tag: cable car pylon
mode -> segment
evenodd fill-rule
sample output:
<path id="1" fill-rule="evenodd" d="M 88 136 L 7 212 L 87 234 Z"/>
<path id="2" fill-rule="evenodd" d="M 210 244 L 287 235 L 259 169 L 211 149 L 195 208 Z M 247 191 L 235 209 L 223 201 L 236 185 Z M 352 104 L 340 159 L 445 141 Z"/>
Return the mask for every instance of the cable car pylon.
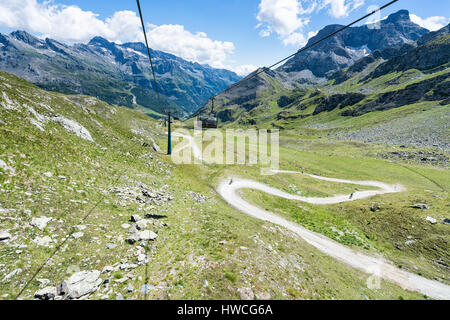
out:
<path id="1" fill-rule="evenodd" d="M 157 80 L 156 77 L 154 69 L 147 37 L 144 21 L 140 4 L 140 0 L 136 0 L 140 17 L 143 32 L 146 46 L 149 60 L 153 77 L 153 81 L 159 104 L 163 105 L 158 88 Z M 170 155 L 172 154 L 171 141 L 171 115 L 172 111 L 169 107 L 168 109 L 163 109 L 163 113 L 167 113 L 168 119 L 168 143 L 167 154 Z"/>

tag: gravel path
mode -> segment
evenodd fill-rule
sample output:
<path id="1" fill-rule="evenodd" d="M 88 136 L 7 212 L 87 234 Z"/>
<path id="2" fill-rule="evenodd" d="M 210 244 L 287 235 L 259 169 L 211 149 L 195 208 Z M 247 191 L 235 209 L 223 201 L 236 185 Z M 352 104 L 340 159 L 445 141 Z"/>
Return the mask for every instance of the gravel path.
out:
<path id="1" fill-rule="evenodd" d="M 317 249 L 343 263 L 367 273 L 394 283 L 407 290 L 416 291 L 436 299 L 450 299 L 450 286 L 401 270 L 388 261 L 381 257 L 375 257 L 353 250 L 322 235 L 309 230 L 285 219 L 271 212 L 262 209 L 249 203 L 240 196 L 237 191 L 241 189 L 253 189 L 265 192 L 283 198 L 301 201 L 313 204 L 335 204 L 369 197 L 379 194 L 400 192 L 405 190 L 401 185 L 389 185 L 381 182 L 371 181 L 357 181 L 329 178 L 292 171 L 277 170 L 276 173 L 295 173 L 304 174 L 315 179 L 332 182 L 378 187 L 378 190 L 359 191 L 351 195 L 340 195 L 332 197 L 323 198 L 303 197 L 286 193 L 280 190 L 252 180 L 235 178 L 222 181 L 217 190 L 224 200 L 238 210 L 252 217 L 279 225 L 295 233 Z M 183 136 L 189 140 L 194 155 L 197 159 L 202 160 L 201 150 L 196 146 L 193 137 Z"/>
<path id="2" fill-rule="evenodd" d="M 218 188 L 218 193 L 232 206 L 244 213 L 261 220 L 270 222 L 286 228 L 300 236 L 308 243 L 320 251 L 348 265 L 367 273 L 394 283 L 405 289 L 419 292 L 435 299 L 450 299 L 450 286 L 401 270 L 388 261 L 381 257 L 370 256 L 351 249 L 332 240 L 322 235 L 309 230 L 285 219 L 271 212 L 263 210 L 244 200 L 236 191 L 243 189 L 254 189 L 287 199 L 291 199 L 316 204 L 330 204 L 356 200 L 372 196 L 376 194 L 399 192 L 403 190 L 400 186 L 390 186 L 379 182 L 369 181 L 353 181 L 320 177 L 312 175 L 307 175 L 313 178 L 327 181 L 380 187 L 380 190 L 356 192 L 351 199 L 348 195 L 325 198 L 310 198 L 293 195 L 255 181 L 233 178 L 231 185 L 229 179 L 222 182 Z"/>

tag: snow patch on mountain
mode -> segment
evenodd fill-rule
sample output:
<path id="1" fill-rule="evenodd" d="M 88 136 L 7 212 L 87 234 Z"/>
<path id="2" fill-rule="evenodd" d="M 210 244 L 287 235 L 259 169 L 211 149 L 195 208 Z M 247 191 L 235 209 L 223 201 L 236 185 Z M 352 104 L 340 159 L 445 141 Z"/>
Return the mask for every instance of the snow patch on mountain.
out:
<path id="1" fill-rule="evenodd" d="M 366 56 L 372 53 L 372 50 L 369 49 L 367 45 L 362 45 L 364 46 L 357 47 L 353 47 L 347 46 L 346 49 L 355 52 L 355 54 L 363 56 Z"/>
<path id="2" fill-rule="evenodd" d="M 126 49 L 129 53 L 133 53 L 137 55 L 141 56 L 145 58 L 146 56 L 140 52 L 137 51 L 130 48 L 126 48 Z"/>

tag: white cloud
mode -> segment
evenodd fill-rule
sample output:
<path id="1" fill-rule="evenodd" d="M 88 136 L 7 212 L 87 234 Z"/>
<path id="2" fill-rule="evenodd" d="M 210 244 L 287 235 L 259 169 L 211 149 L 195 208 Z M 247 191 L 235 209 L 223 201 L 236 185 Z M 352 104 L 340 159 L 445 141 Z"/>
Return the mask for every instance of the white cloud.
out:
<path id="1" fill-rule="evenodd" d="M 442 28 L 450 22 L 450 20 L 445 17 L 441 16 L 434 16 L 426 18 L 425 19 L 418 16 L 414 14 L 410 14 L 410 19 L 415 23 L 431 31 L 436 31 Z"/>
<path id="2" fill-rule="evenodd" d="M 149 42 L 151 43 L 152 48 L 171 53 L 191 61 L 210 65 L 214 67 L 224 68 L 228 55 L 233 53 L 235 49 L 234 43 L 230 42 L 215 41 L 209 38 L 206 33 L 200 32 L 194 34 L 188 31 L 181 25 L 162 25 L 160 26 L 150 26 L 148 33 Z"/>
<path id="3" fill-rule="evenodd" d="M 101 36 L 111 41 L 121 43 L 131 41 L 143 41 L 140 19 L 134 11 L 117 11 L 110 17 L 104 20 L 99 19 L 99 15 L 90 11 L 85 11 L 78 7 L 56 4 L 52 1 L 39 2 L 35 0 L 0 0 L 0 25 L 15 29 L 23 29 L 42 37 L 48 37 L 67 43 L 86 42 L 96 36 Z M 168 52 L 190 61 L 206 64 L 219 68 L 227 68 L 227 60 L 229 55 L 233 54 L 235 47 L 232 42 L 211 40 L 204 32 L 191 33 L 181 25 L 163 25 L 159 26 L 149 25 L 148 36 L 152 48 Z M 243 71 L 247 66 L 242 66 Z"/>
<path id="4" fill-rule="evenodd" d="M 262 37 L 267 37 L 271 35 L 271 30 L 269 29 L 262 29 L 261 31 L 260 29 L 259 35 Z"/>
<path id="5" fill-rule="evenodd" d="M 285 46 L 290 45 L 292 45 L 298 47 L 304 46 L 307 42 L 306 37 L 302 34 L 304 33 L 295 32 L 293 33 L 292 33 L 283 39 L 283 41 L 282 41 Z"/>
<path id="6" fill-rule="evenodd" d="M 239 66 L 226 68 L 234 72 L 240 76 L 245 76 L 258 69 L 258 67 L 253 65 L 243 65 Z"/>
<path id="7" fill-rule="evenodd" d="M 305 25 L 307 21 L 300 17 L 299 18 L 301 7 L 300 3 L 296 0 L 261 0 L 259 7 L 259 11 L 257 15 L 257 20 L 261 22 L 264 26 L 264 35 L 271 34 L 273 31 L 283 37 L 288 36 Z"/>
<path id="8" fill-rule="evenodd" d="M 258 13 L 256 17 L 259 23 L 255 28 L 260 29 L 259 34 L 262 37 L 267 37 L 273 34 L 277 35 L 285 46 L 292 45 L 298 47 L 304 45 L 311 36 L 311 34 L 306 35 L 303 30 L 310 22 L 310 14 L 318 12 L 328 7 L 328 14 L 336 18 L 346 17 L 350 12 L 363 5 L 365 0 L 261 0 L 258 9 Z"/>
<path id="9" fill-rule="evenodd" d="M 317 31 L 312 31 L 308 32 L 308 40 L 313 37 L 317 35 L 319 31 L 320 30 L 315 30 Z"/>
<path id="10" fill-rule="evenodd" d="M 332 16 L 336 18 L 340 18 L 347 17 L 350 12 L 363 5 L 365 1 L 363 0 L 323 0 L 321 4 L 321 6 L 319 6 L 319 10 L 324 8 L 328 6 L 330 7 L 328 13 Z"/>
<path id="11" fill-rule="evenodd" d="M 71 43 L 78 42 L 84 42 L 98 35 L 103 36 L 112 41 L 122 41 L 130 39 L 135 39 L 139 37 L 139 20 L 133 11 L 120 11 L 104 21 L 98 19 L 98 15 L 90 11 L 84 11 L 76 6 L 72 6 L 58 5 L 48 1 L 41 4 L 35 0 L 25 0 L 21 1 L 13 0 L 3 0 L 0 4 L 0 24 L 9 28 L 24 29 L 30 32 L 36 33 L 43 37 L 49 37 Z"/>
<path id="12" fill-rule="evenodd" d="M 318 30 L 316 31 L 312 31 L 308 32 L 306 37 L 301 33 L 293 33 L 284 39 L 283 38 L 283 42 L 284 46 L 291 45 L 298 47 L 302 47 L 306 45 L 309 39 L 317 35 L 318 34 Z"/>

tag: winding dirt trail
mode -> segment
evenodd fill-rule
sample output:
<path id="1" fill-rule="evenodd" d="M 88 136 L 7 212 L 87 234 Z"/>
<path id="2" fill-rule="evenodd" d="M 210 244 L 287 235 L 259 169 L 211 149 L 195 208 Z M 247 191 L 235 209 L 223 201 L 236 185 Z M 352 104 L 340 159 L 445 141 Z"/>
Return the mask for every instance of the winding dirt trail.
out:
<path id="1" fill-rule="evenodd" d="M 244 200 L 237 192 L 241 189 L 254 189 L 283 198 L 321 205 L 326 204 L 334 204 L 362 199 L 379 194 L 394 193 L 406 190 L 400 185 L 390 185 L 375 181 L 357 181 L 329 178 L 292 171 L 275 170 L 276 173 L 284 173 L 303 174 L 315 179 L 332 182 L 376 187 L 378 190 L 356 191 L 351 198 L 349 195 L 341 195 L 323 198 L 305 197 L 294 195 L 252 180 L 235 178 L 222 181 L 217 188 L 218 193 L 233 207 L 249 216 L 281 226 L 295 233 L 317 249 L 341 262 L 374 276 L 374 281 L 378 277 L 398 285 L 404 289 L 419 292 L 435 299 L 450 300 L 450 286 L 401 270 L 382 257 L 374 257 L 351 249 L 337 242 L 285 219 L 271 212 L 262 209 Z M 202 160 L 201 152 L 195 144 L 194 139 L 186 136 L 189 140 L 195 156 Z"/>
<path id="2" fill-rule="evenodd" d="M 376 187 L 378 190 L 355 191 L 352 195 L 338 195 L 331 197 L 320 198 L 312 197 L 304 197 L 287 193 L 275 188 L 270 187 L 260 183 L 255 182 L 249 183 L 252 185 L 251 189 L 256 189 L 270 194 L 288 199 L 301 201 L 306 203 L 323 205 L 328 204 L 334 204 L 362 199 L 380 194 L 395 193 L 405 191 L 404 187 L 400 185 L 391 185 L 375 181 L 354 181 L 341 179 L 329 178 L 305 173 L 292 171 L 276 170 L 272 170 L 272 172 L 279 173 L 284 173 L 301 174 L 315 179 L 332 182 Z"/>
<path id="3" fill-rule="evenodd" d="M 350 200 L 348 195 L 325 198 L 309 198 L 292 195 L 271 187 L 252 180 L 240 179 L 233 178 L 233 182 L 230 184 L 229 180 L 223 181 L 219 186 L 217 190 L 220 195 L 232 206 L 240 211 L 260 220 L 267 221 L 283 227 L 295 233 L 301 237 L 308 243 L 320 251 L 348 265 L 358 269 L 364 272 L 389 281 L 396 284 L 405 289 L 419 292 L 435 299 L 450 299 L 450 287 L 444 284 L 401 270 L 388 261 L 383 258 L 368 255 L 358 252 L 336 242 L 322 235 L 309 230 L 268 211 L 263 210 L 258 207 L 251 204 L 242 198 L 237 192 L 239 189 L 253 189 L 265 192 L 279 197 L 301 201 L 314 204 L 327 204 L 340 203 L 346 201 L 352 201 L 372 196 L 375 194 L 380 194 L 392 192 L 398 192 L 402 189 L 395 190 L 395 186 L 386 189 L 357 192 Z M 378 182 L 368 181 L 361 183 L 363 181 L 350 181 L 338 179 L 331 179 L 335 182 L 369 185 L 379 184 Z M 328 179 L 320 177 L 322 180 Z"/>

